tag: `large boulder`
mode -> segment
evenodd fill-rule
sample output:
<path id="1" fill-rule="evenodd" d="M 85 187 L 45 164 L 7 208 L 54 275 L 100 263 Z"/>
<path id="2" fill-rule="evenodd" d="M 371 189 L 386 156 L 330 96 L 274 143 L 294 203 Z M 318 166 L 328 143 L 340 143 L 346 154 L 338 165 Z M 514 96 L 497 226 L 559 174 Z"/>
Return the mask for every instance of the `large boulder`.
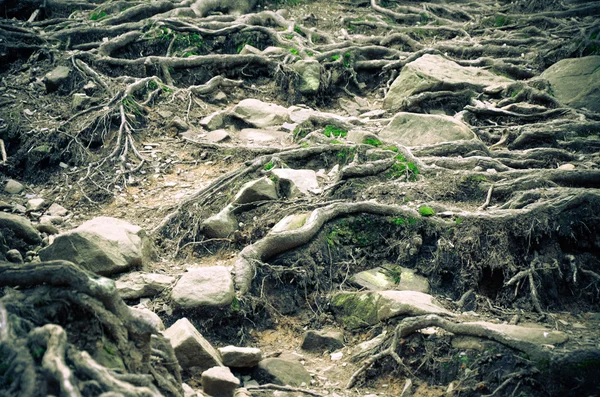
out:
<path id="1" fill-rule="evenodd" d="M 39 244 L 42 240 L 39 233 L 29 220 L 27 218 L 17 215 L 0 212 L 0 230 L 5 229 L 18 238 L 29 244 Z M 8 237 L 8 233 L 4 233 L 4 237 Z"/>
<path id="2" fill-rule="evenodd" d="M 564 59 L 556 63 L 543 72 L 540 77 L 549 81 L 552 92 L 556 99 L 562 103 L 577 108 L 585 108 L 592 111 L 600 112 L 600 55 L 596 55 L 580 58 Z"/>
<path id="3" fill-rule="evenodd" d="M 219 354 L 215 349 L 196 329 L 187 318 L 182 318 L 175 323 L 163 333 L 165 337 L 169 339 L 179 363 L 183 369 L 189 369 L 196 366 L 200 372 L 216 366 L 223 366 Z"/>
<path id="4" fill-rule="evenodd" d="M 264 128 L 268 127 L 279 126 L 286 122 L 290 122 L 288 109 L 278 105 L 266 103 L 256 99 L 245 99 L 238 103 L 231 111 L 231 115 L 257 128 Z"/>
<path id="5" fill-rule="evenodd" d="M 467 125 L 449 116 L 441 115 L 420 114 L 401 112 L 395 115 L 386 127 L 381 130 L 379 137 L 384 140 L 397 143 L 406 146 L 416 146 L 463 140 L 475 139 L 476 135 Z"/>
<path id="6" fill-rule="evenodd" d="M 439 55 L 426 54 L 416 60 L 405 65 L 400 74 L 392 84 L 384 99 L 384 108 L 392 110 L 400 109 L 405 99 L 410 96 L 428 91 L 457 90 L 469 88 L 479 92 L 487 87 L 512 83 L 511 79 L 496 75 L 482 68 L 470 67 L 464 67 Z"/>
<path id="7" fill-rule="evenodd" d="M 189 268 L 185 272 L 172 290 L 171 296 L 176 306 L 183 309 L 206 308 L 222 307 L 232 304 L 235 294 L 233 280 L 229 268 L 222 266 Z"/>
<path id="8" fill-rule="evenodd" d="M 57 236 L 52 244 L 38 252 L 42 261 L 59 260 L 65 260 L 70 261 L 86 269 L 101 275 L 108 275 L 125 271 L 135 267 L 141 267 L 150 261 L 152 254 L 152 244 L 144 230 L 123 220 L 109 217 L 98 217 L 84 223 L 77 228 Z"/>

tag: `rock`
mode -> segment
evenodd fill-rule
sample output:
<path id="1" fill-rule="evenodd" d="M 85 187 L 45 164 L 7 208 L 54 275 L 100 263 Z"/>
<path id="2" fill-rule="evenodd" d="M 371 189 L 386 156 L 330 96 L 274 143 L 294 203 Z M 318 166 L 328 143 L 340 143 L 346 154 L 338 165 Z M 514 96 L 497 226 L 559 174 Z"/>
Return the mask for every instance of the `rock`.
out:
<path id="1" fill-rule="evenodd" d="M 231 138 L 229 134 L 226 130 L 222 129 L 218 129 L 208 133 L 206 136 L 206 138 L 209 142 L 214 143 L 218 143 L 230 140 Z"/>
<path id="2" fill-rule="evenodd" d="M 287 197 L 294 197 L 303 194 L 307 194 L 311 191 L 319 189 L 319 186 L 315 171 L 311 170 L 278 169 L 272 169 L 271 172 L 278 178 L 278 182 L 282 190 Z"/>
<path id="3" fill-rule="evenodd" d="M 279 143 L 284 144 L 291 140 L 291 135 L 285 132 L 276 130 L 257 129 L 251 128 L 246 128 L 241 130 L 237 137 L 240 139 L 246 141 L 251 144 L 258 144 Z"/>
<path id="4" fill-rule="evenodd" d="M 386 114 L 386 110 L 381 109 L 377 109 L 375 110 L 369 111 L 360 115 L 361 118 L 379 118 L 385 114 Z"/>
<path id="5" fill-rule="evenodd" d="M 0 201 L 0 211 L 3 211 L 10 210 L 14 207 L 12 205 L 6 202 L 2 201 Z"/>
<path id="6" fill-rule="evenodd" d="M 344 347 L 344 336 L 342 332 L 333 330 L 326 330 L 320 331 L 310 330 L 305 333 L 301 347 L 304 350 L 316 352 L 333 351 Z"/>
<path id="7" fill-rule="evenodd" d="M 202 397 L 202 395 L 198 393 L 190 386 L 186 383 L 182 383 L 182 388 L 184 392 L 184 396 L 182 397 Z"/>
<path id="8" fill-rule="evenodd" d="M 416 60 L 405 65 L 400 74 L 392 84 L 384 99 L 383 108 L 394 110 L 400 109 L 405 99 L 410 96 L 428 91 L 452 90 L 468 88 L 480 92 L 487 87 L 512 83 L 511 79 L 499 76 L 481 68 L 471 67 L 464 67 L 439 55 L 426 54 Z"/>
<path id="9" fill-rule="evenodd" d="M 65 216 L 68 214 L 68 210 L 56 203 L 53 203 L 48 209 L 46 212 L 50 215 L 55 216 Z"/>
<path id="10" fill-rule="evenodd" d="M 236 389 L 241 385 L 239 379 L 232 374 L 229 368 L 225 367 L 219 367 L 217 366 L 204 371 L 201 376 L 203 392 L 214 397 L 233 397 Z"/>
<path id="11" fill-rule="evenodd" d="M 17 237 L 24 240 L 27 244 L 38 244 L 42 241 L 38 232 L 29 220 L 21 216 L 0 212 L 0 229 L 8 229 Z"/>
<path id="12" fill-rule="evenodd" d="M 23 214 L 26 213 L 27 210 L 25 206 L 19 204 L 15 204 L 13 207 L 13 209 L 15 212 Z"/>
<path id="13" fill-rule="evenodd" d="M 142 319 L 146 322 L 150 324 L 159 331 L 164 331 L 165 327 L 162 321 L 158 315 L 151 310 L 145 307 L 137 308 L 139 307 L 130 307 L 133 316 Z"/>
<path id="14" fill-rule="evenodd" d="M 208 238 L 226 238 L 232 233 L 236 231 L 238 227 L 238 223 L 233 214 L 232 213 L 232 206 L 227 206 L 219 213 L 208 218 L 201 224 L 202 231 Z"/>
<path id="15" fill-rule="evenodd" d="M 563 164 L 558 167 L 558 169 L 567 170 L 574 170 L 576 169 L 575 165 L 568 163 L 567 164 Z"/>
<path id="16" fill-rule="evenodd" d="M 36 199 L 32 199 L 28 200 L 27 205 L 27 209 L 31 211 L 38 211 L 44 206 L 45 202 L 45 200 L 41 198 L 34 198 Z"/>
<path id="17" fill-rule="evenodd" d="M 357 116 L 360 114 L 359 110 L 360 106 L 355 102 L 346 98 L 342 97 L 343 98 L 339 98 L 338 103 L 339 105 L 348 115 L 353 116 Z"/>
<path id="18" fill-rule="evenodd" d="M 356 274 L 352 277 L 352 281 L 364 288 L 375 291 L 380 290 L 416 291 L 425 293 L 429 293 L 429 281 L 424 277 L 416 274 L 413 269 L 397 266 L 393 266 L 389 270 L 379 267 L 361 272 Z M 398 277 L 395 280 L 394 276 Z"/>
<path id="19" fill-rule="evenodd" d="M 13 263 L 23 263 L 23 258 L 21 254 L 18 250 L 14 249 L 13 249 L 6 251 L 6 260 Z"/>
<path id="20" fill-rule="evenodd" d="M 4 188 L 4 191 L 9 194 L 17 194 L 22 192 L 24 188 L 24 186 L 20 183 L 14 180 L 10 179 L 9 179 L 6 184 Z"/>
<path id="21" fill-rule="evenodd" d="M 133 272 L 125 275 L 116 280 L 116 288 L 120 295 L 124 299 L 136 299 L 144 297 L 151 297 L 159 294 L 174 283 L 175 278 L 167 275 L 152 273 Z"/>
<path id="22" fill-rule="evenodd" d="M 97 91 L 98 87 L 96 83 L 92 81 L 88 81 L 83 87 L 83 89 L 86 95 L 91 96 Z"/>
<path id="23" fill-rule="evenodd" d="M 186 317 L 180 319 L 165 331 L 162 334 L 169 339 L 180 365 L 185 369 L 193 367 L 199 367 L 199 371 L 203 371 L 215 366 L 221 366 L 222 364 L 219 354 L 213 347 L 196 329 L 189 321 Z"/>
<path id="24" fill-rule="evenodd" d="M 227 100 L 227 96 L 224 92 L 219 90 L 219 91 L 215 93 L 212 97 L 212 100 L 218 102 L 223 102 Z"/>
<path id="25" fill-rule="evenodd" d="M 287 385 L 297 387 L 301 386 L 302 384 L 309 385 L 311 380 L 311 376 L 303 366 L 299 362 L 281 358 L 268 358 L 259 362 L 258 366 L 254 372 L 254 378 L 260 382 L 269 383 L 274 383 L 280 385 Z"/>
<path id="26" fill-rule="evenodd" d="M 244 99 L 235 106 L 231 111 L 231 115 L 257 128 L 264 128 L 273 126 L 277 126 L 290 121 L 288 109 L 278 105 L 263 102 L 256 99 Z"/>
<path id="27" fill-rule="evenodd" d="M 37 225 L 36 224 L 36 229 L 41 233 L 45 233 L 50 235 L 54 235 L 59 233 L 59 230 L 55 226 L 50 223 L 41 223 Z"/>
<path id="28" fill-rule="evenodd" d="M 83 109 L 89 105 L 90 101 L 90 97 L 89 97 L 84 93 L 74 93 L 72 99 L 71 106 L 71 110 L 73 111 L 77 111 Z"/>
<path id="29" fill-rule="evenodd" d="M 211 131 L 218 129 L 224 125 L 224 117 L 223 112 L 216 112 L 207 116 L 200 120 L 200 125 Z"/>
<path id="30" fill-rule="evenodd" d="M 269 46 L 262 51 L 263 55 L 271 56 L 286 55 L 289 53 L 286 49 L 280 47 L 270 46 Z"/>
<path id="31" fill-rule="evenodd" d="M 277 192 L 276 185 L 272 180 L 266 177 L 251 181 L 243 185 L 239 192 L 236 195 L 233 202 L 237 204 L 243 204 L 267 200 L 277 200 L 278 196 Z"/>
<path id="32" fill-rule="evenodd" d="M 98 217 L 84 223 L 77 228 L 57 236 L 52 244 L 39 252 L 40 258 L 44 261 L 63 259 L 70 261 L 86 269 L 101 275 L 108 275 L 128 270 L 134 267 L 140 267 L 149 262 L 152 254 L 152 245 L 144 230 L 123 220 L 109 217 Z"/>
<path id="33" fill-rule="evenodd" d="M 64 222 L 62 217 L 58 216 L 52 216 L 44 215 L 39 219 L 40 224 L 48 224 L 59 225 L 63 223 Z"/>
<path id="34" fill-rule="evenodd" d="M 353 329 L 373 325 L 385 320 L 401 315 L 408 315 L 413 316 L 429 314 L 435 314 L 449 316 L 454 315 L 438 304 L 432 296 L 420 292 L 410 291 L 367 291 L 365 292 L 344 292 L 334 295 L 331 301 L 331 305 L 336 317 L 346 328 Z"/>
<path id="35" fill-rule="evenodd" d="M 188 268 L 186 273 L 184 273 L 172 290 L 171 297 L 176 306 L 183 309 L 190 309 L 208 307 L 220 307 L 230 305 L 233 301 L 235 294 L 232 276 L 229 268 L 222 266 L 214 266 L 212 267 Z"/>
<path id="36" fill-rule="evenodd" d="M 271 229 L 270 233 L 276 233 L 281 232 L 298 229 L 303 226 L 310 215 L 310 213 L 303 213 L 301 214 L 296 214 L 290 215 L 285 217 L 281 220 Z"/>
<path id="37" fill-rule="evenodd" d="M 189 125 L 182 119 L 178 116 L 175 116 L 171 121 L 169 124 L 169 127 L 173 127 L 177 129 L 179 131 L 186 131 L 189 129 Z"/>
<path id="38" fill-rule="evenodd" d="M 166 110 L 158 110 L 158 112 L 157 112 L 160 117 L 164 119 L 168 119 L 172 117 L 173 116 L 173 112 Z"/>
<path id="39" fill-rule="evenodd" d="M 261 50 L 255 47 L 248 44 L 246 44 L 239 53 L 241 55 L 255 54 L 256 55 L 261 54 Z"/>
<path id="40" fill-rule="evenodd" d="M 468 126 L 461 122 L 451 117 L 442 115 L 436 115 L 420 114 L 400 112 L 395 115 L 388 125 L 381 130 L 379 137 L 384 140 L 398 143 L 407 146 L 415 146 L 433 144 L 444 142 L 474 139 L 477 137 Z"/>
<path id="41" fill-rule="evenodd" d="M 551 91 L 556 99 L 563 104 L 577 108 L 584 108 L 596 112 L 600 112 L 600 55 L 594 55 L 581 58 L 564 59 L 551 66 L 542 73 L 540 77 L 549 81 L 550 85 Z"/>
<path id="42" fill-rule="evenodd" d="M 317 93 L 320 87 L 321 71 L 322 67 L 318 61 L 314 60 L 302 60 L 297 62 L 293 66 L 293 70 L 298 74 L 299 78 L 296 87 L 299 92 L 305 95 L 313 95 Z"/>
<path id="43" fill-rule="evenodd" d="M 65 83 L 68 79 L 71 71 L 71 69 L 65 66 L 58 66 L 50 72 L 46 74 L 43 80 L 48 93 L 53 92 L 59 89 L 61 85 Z"/>
<path id="44" fill-rule="evenodd" d="M 223 364 L 228 367 L 239 368 L 249 368 L 257 366 L 262 358 L 262 351 L 257 348 L 250 348 L 231 346 L 226 346 L 218 349 L 222 359 Z"/>

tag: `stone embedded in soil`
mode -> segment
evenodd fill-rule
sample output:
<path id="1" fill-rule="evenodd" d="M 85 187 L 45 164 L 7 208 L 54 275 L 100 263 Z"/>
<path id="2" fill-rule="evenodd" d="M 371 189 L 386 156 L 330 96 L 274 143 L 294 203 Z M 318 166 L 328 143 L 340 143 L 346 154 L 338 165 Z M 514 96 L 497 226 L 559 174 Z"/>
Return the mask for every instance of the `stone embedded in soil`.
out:
<path id="1" fill-rule="evenodd" d="M 40 233 L 44 233 L 48 234 L 53 235 L 60 233 L 57 227 L 50 223 L 41 223 L 37 225 L 36 224 L 36 228 Z"/>
<path id="2" fill-rule="evenodd" d="M 331 300 L 331 306 L 337 319 L 347 328 L 352 329 L 373 325 L 391 318 L 402 315 L 408 315 L 412 316 L 434 314 L 452 316 L 453 314 L 438 304 L 432 296 L 424 293 L 413 291 L 388 291 L 343 292 L 334 295 Z"/>
<path id="3" fill-rule="evenodd" d="M 600 112 L 600 55 L 595 55 L 579 58 L 563 59 L 546 69 L 539 77 L 548 80 L 554 97 L 561 103 L 577 108 L 584 108 L 596 112 Z"/>
<path id="4" fill-rule="evenodd" d="M 289 112 L 287 108 L 277 105 L 263 102 L 256 99 L 244 99 L 235 106 L 231 111 L 231 115 L 256 128 L 264 128 L 282 125 L 285 122 L 289 122 Z"/>
<path id="5" fill-rule="evenodd" d="M 140 318 L 144 321 L 152 325 L 156 330 L 160 331 L 164 331 L 165 327 L 162 321 L 158 315 L 151 310 L 145 307 L 130 307 L 131 312 L 134 317 Z"/>
<path id="6" fill-rule="evenodd" d="M 399 279 L 395 281 L 389 270 L 379 267 L 360 272 L 354 275 L 351 280 L 362 287 L 372 291 L 385 290 L 413 291 L 429 293 L 429 283 L 427 278 L 416 274 L 415 270 L 403 267 L 395 266 L 395 270 Z"/>
<path id="7" fill-rule="evenodd" d="M 44 206 L 45 202 L 45 200 L 41 198 L 35 198 L 27 201 L 27 209 L 30 211 L 38 211 Z"/>
<path id="8" fill-rule="evenodd" d="M 473 131 L 465 124 L 449 116 L 441 115 L 420 114 L 401 112 L 394 116 L 387 126 L 382 129 L 379 135 L 381 139 L 407 146 L 414 146 L 427 145 L 453 141 L 463 140 L 478 139 Z"/>
<path id="9" fill-rule="evenodd" d="M 301 386 L 302 384 L 309 385 L 311 380 L 311 376 L 301 363 L 297 361 L 281 358 L 269 358 L 260 361 L 257 368 L 255 369 L 253 378 L 264 383 L 272 383 L 280 385 L 287 385 L 295 387 Z"/>
<path id="10" fill-rule="evenodd" d="M 237 204 L 243 204 L 267 200 L 277 200 L 278 196 L 277 192 L 276 185 L 272 180 L 266 177 L 264 177 L 257 180 L 250 181 L 243 185 L 239 192 L 236 195 L 233 202 Z"/>
<path id="11" fill-rule="evenodd" d="M 10 179 L 9 179 L 4 187 L 4 191 L 7 193 L 12 194 L 18 194 L 22 192 L 24 188 L 23 184 L 17 181 Z"/>
<path id="12" fill-rule="evenodd" d="M 344 336 L 343 332 L 334 330 L 309 330 L 304 335 L 301 347 L 303 350 L 315 352 L 334 351 L 344 346 Z"/>
<path id="13" fill-rule="evenodd" d="M 384 108 L 392 110 L 398 110 L 409 96 L 425 92 L 458 90 L 468 88 L 480 92 L 486 87 L 510 84 L 513 80 L 492 73 L 482 68 L 460 66 L 455 62 L 451 61 L 440 55 L 425 54 L 416 60 L 405 65 L 399 75 L 392 84 L 384 99 Z"/>
<path id="14" fill-rule="evenodd" d="M 201 376 L 203 392 L 213 397 L 233 397 L 236 389 L 240 386 L 240 382 L 238 378 L 233 375 L 228 367 L 221 367 L 217 366 L 204 371 Z"/>
<path id="15" fill-rule="evenodd" d="M 65 216 L 68 214 L 68 210 L 60 205 L 56 203 L 52 203 L 46 212 L 46 213 L 52 216 Z"/>
<path id="16" fill-rule="evenodd" d="M 29 244 L 39 244 L 42 240 L 39 233 L 30 221 L 26 218 L 22 216 L 0 212 L 0 232 L 4 229 L 8 229 L 17 237 Z"/>
<path id="17" fill-rule="evenodd" d="M 58 66 L 50 72 L 46 74 L 43 80 L 48 93 L 56 91 L 63 84 L 68 80 L 71 70 L 71 69 L 65 66 Z"/>
<path id="18" fill-rule="evenodd" d="M 165 331 L 162 334 L 169 339 L 181 367 L 185 369 L 189 369 L 196 366 L 200 372 L 215 366 L 223 366 L 218 352 L 214 348 L 196 329 L 186 317 L 180 319 Z"/>
<path id="19" fill-rule="evenodd" d="M 76 93 L 72 95 L 72 100 L 71 107 L 72 111 L 78 111 L 88 106 L 91 100 L 90 96 L 89 98 L 85 93 Z"/>
<path id="20" fill-rule="evenodd" d="M 284 144 L 291 143 L 292 138 L 290 134 L 286 132 L 276 130 L 262 129 L 248 128 L 244 128 L 238 133 L 237 138 L 250 144 L 260 144 L 275 143 Z"/>
<path id="21" fill-rule="evenodd" d="M 223 365 L 234 368 L 251 368 L 257 366 L 262 358 L 262 351 L 258 348 L 242 347 L 230 346 L 223 347 L 218 349 L 222 359 Z"/>
<path id="22" fill-rule="evenodd" d="M 184 273 L 172 290 L 171 297 L 176 306 L 182 309 L 207 308 L 221 307 L 230 305 L 233 301 L 235 294 L 232 275 L 229 268 L 222 266 L 215 266 L 211 267 L 188 268 L 186 273 Z"/>
<path id="23" fill-rule="evenodd" d="M 204 234 L 210 238 L 226 238 L 232 233 L 236 231 L 238 227 L 238 223 L 235 217 L 232 213 L 232 207 L 228 206 L 218 213 L 210 217 L 203 221 L 201 227 Z"/>
<path id="24" fill-rule="evenodd" d="M 116 280 L 116 287 L 118 292 L 123 299 L 136 299 L 144 297 L 151 297 L 159 294 L 175 282 L 175 277 L 154 273 L 133 272 L 124 275 Z"/>
<path id="25" fill-rule="evenodd" d="M 151 242 L 144 230 L 123 220 L 109 217 L 98 217 L 84 223 L 77 228 L 58 235 L 50 246 L 40 250 L 39 255 L 43 261 L 58 260 L 65 260 L 70 261 L 86 269 L 101 275 L 108 275 L 125 271 L 135 267 L 141 267 L 150 262 L 153 250 Z"/>
<path id="26" fill-rule="evenodd" d="M 13 249 L 6 251 L 6 260 L 12 263 L 23 263 L 23 259 L 21 254 L 18 250 L 14 249 Z"/>
<path id="27" fill-rule="evenodd" d="M 305 95 L 313 95 L 317 93 L 320 87 L 321 73 L 322 65 L 316 60 L 301 60 L 292 65 L 292 69 L 298 74 L 299 78 L 296 87 L 299 92 Z"/>
<path id="28" fill-rule="evenodd" d="M 310 191 L 315 191 L 320 188 L 315 171 L 311 170 L 280 169 L 272 169 L 271 172 L 278 178 L 278 182 L 284 193 L 288 197 L 295 197 L 304 194 L 309 194 Z"/>
<path id="29" fill-rule="evenodd" d="M 218 129 L 210 132 L 206 135 L 206 138 L 209 142 L 214 143 L 218 143 L 227 141 L 231 139 L 230 135 L 229 134 L 226 130 L 222 129 Z"/>
<path id="30" fill-rule="evenodd" d="M 223 112 L 219 111 L 211 114 L 207 116 L 200 120 L 200 125 L 211 131 L 218 129 L 223 126 L 225 118 Z"/>

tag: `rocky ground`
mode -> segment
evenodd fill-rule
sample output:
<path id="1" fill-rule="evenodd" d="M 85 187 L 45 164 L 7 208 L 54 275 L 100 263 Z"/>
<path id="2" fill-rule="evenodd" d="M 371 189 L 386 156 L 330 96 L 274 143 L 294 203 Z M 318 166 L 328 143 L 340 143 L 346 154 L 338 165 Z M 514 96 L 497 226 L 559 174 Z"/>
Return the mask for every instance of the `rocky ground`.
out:
<path id="1" fill-rule="evenodd" d="M 600 391 L 600 256 L 600 5 L 593 1 L 520 0 L 515 2 L 310 1 L 306 0 L 244 1 L 154 1 L 0 0 L 0 149 L 3 186 L 0 199 L 0 396 L 127 396 L 505 396 L 598 395 Z"/>

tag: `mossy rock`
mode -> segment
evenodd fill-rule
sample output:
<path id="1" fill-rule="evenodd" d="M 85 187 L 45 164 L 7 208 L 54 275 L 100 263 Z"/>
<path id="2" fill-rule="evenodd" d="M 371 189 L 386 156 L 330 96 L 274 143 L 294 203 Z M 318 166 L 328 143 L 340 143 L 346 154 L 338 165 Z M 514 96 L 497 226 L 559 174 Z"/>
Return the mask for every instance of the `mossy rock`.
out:
<path id="1" fill-rule="evenodd" d="M 332 307 L 339 321 L 348 329 L 356 329 L 362 327 L 377 324 L 379 320 L 378 315 L 378 306 L 380 295 L 369 293 L 365 294 L 345 293 L 340 293 L 333 296 L 331 303 Z"/>

